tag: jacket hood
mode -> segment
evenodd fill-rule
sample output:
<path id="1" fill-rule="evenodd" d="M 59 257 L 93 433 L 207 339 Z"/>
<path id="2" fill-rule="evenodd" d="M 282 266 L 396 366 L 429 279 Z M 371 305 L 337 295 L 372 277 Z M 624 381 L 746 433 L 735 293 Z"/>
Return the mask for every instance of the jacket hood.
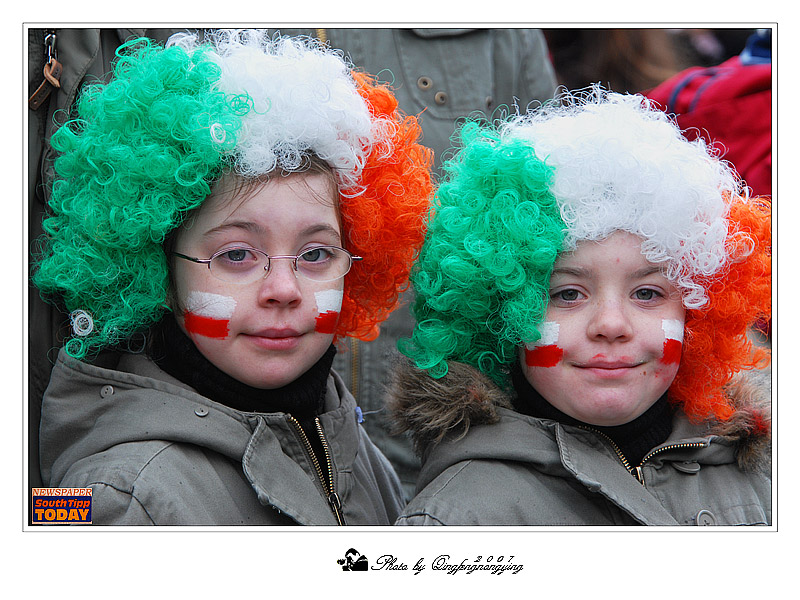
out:
<path id="1" fill-rule="evenodd" d="M 511 406 L 512 392 L 503 391 L 487 377 L 473 367 L 462 363 L 450 362 L 448 373 L 440 379 L 435 379 L 402 359 L 395 365 L 389 389 L 388 405 L 394 419 L 396 434 L 410 433 L 417 454 L 423 458 L 445 438 L 456 440 L 463 438 L 471 427 L 496 423 Z M 728 421 L 713 421 L 691 424 L 692 436 L 718 436 L 735 445 L 736 460 L 743 471 L 769 469 L 771 448 L 770 389 L 769 375 L 761 372 L 749 372 L 738 375 L 727 388 L 727 395 L 732 399 L 735 411 Z"/>

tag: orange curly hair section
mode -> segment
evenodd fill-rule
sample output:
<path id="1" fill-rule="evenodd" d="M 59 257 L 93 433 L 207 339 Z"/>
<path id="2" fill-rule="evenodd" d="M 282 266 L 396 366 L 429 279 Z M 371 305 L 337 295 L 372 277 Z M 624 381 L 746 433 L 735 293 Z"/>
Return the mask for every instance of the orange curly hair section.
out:
<path id="1" fill-rule="evenodd" d="M 725 393 L 725 387 L 739 371 L 768 366 L 770 359 L 770 350 L 754 346 L 748 337 L 749 328 L 760 318 L 769 318 L 771 311 L 771 201 L 767 198 L 745 198 L 737 196 L 733 199 L 730 212 L 728 237 L 726 242 L 731 258 L 725 269 L 712 278 L 698 282 L 707 289 L 709 301 L 703 308 L 686 311 L 685 336 L 680 369 L 670 389 L 672 400 L 681 404 L 689 418 L 695 421 L 711 418 L 726 421 L 735 411 Z"/>
<path id="2" fill-rule="evenodd" d="M 366 341 L 374 339 L 379 335 L 379 326 L 398 305 L 400 294 L 407 289 L 410 270 L 424 240 L 432 191 L 431 170 L 433 163 L 433 151 L 418 144 L 422 131 L 417 118 L 400 114 L 396 98 L 387 86 L 376 82 L 366 74 L 352 72 L 360 93 L 365 100 L 373 117 L 384 123 L 388 129 L 386 143 L 377 145 L 370 154 L 362 172 L 361 183 L 365 191 L 356 197 L 340 196 L 340 206 L 347 249 L 363 258 L 346 276 L 343 301 L 336 337 L 353 337 Z"/>

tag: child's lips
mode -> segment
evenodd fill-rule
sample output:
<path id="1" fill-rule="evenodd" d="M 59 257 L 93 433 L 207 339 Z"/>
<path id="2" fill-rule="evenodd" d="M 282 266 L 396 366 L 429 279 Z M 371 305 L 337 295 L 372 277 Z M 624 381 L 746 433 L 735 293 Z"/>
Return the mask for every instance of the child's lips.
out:
<path id="1" fill-rule="evenodd" d="M 276 339 L 300 336 L 302 334 L 291 328 L 266 328 L 250 334 L 249 335 L 260 337 Z"/>
<path id="2" fill-rule="evenodd" d="M 625 368 L 630 368 L 638 366 L 642 361 L 615 360 L 610 361 L 588 361 L 590 362 L 575 364 L 580 368 L 603 369 L 609 369 L 609 370 Z"/>
<path id="3" fill-rule="evenodd" d="M 303 334 L 291 328 L 268 328 L 249 334 L 245 334 L 249 340 L 261 348 L 271 350 L 290 350 L 298 346 Z"/>
<path id="4" fill-rule="evenodd" d="M 590 373 L 600 378 L 613 378 L 626 376 L 633 370 L 643 364 L 643 361 L 624 360 L 593 360 L 583 363 L 573 363 L 575 367 Z"/>

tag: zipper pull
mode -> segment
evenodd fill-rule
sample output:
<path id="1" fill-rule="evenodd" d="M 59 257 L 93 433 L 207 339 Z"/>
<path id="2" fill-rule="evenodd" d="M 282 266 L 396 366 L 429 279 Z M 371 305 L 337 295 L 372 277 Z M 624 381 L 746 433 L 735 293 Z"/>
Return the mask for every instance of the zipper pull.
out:
<path id="1" fill-rule="evenodd" d="M 333 512 L 340 526 L 344 526 L 346 523 L 342 511 L 342 505 L 337 493 L 336 492 L 332 492 L 328 494 L 327 498 Z"/>
<path id="2" fill-rule="evenodd" d="M 641 466 L 637 466 L 633 472 L 633 474 L 640 484 L 644 486 L 644 482 L 643 473 Z"/>

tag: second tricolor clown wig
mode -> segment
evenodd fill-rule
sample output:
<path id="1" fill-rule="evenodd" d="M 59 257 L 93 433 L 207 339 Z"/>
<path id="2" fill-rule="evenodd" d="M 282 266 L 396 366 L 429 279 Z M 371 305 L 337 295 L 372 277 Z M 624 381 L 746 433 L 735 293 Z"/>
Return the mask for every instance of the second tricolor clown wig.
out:
<path id="1" fill-rule="evenodd" d="M 771 314 L 771 212 L 769 199 L 751 197 L 731 166 L 717 157 L 702 141 L 688 142 L 670 118 L 642 96 L 611 93 L 596 86 L 580 94 L 565 94 L 539 109 L 490 127 L 467 121 L 459 131 L 463 149 L 445 166 L 446 176 L 437 193 L 426 239 L 411 278 L 417 296 L 412 309 L 417 322 L 411 340 L 401 340 L 400 350 L 436 379 L 447 374 L 449 360 L 473 365 L 502 387 L 507 387 L 509 370 L 518 357 L 518 347 L 539 341 L 548 299 L 549 279 L 556 257 L 586 240 L 600 241 L 619 229 L 640 236 L 642 253 L 680 290 L 687 311 L 681 365 L 669 395 L 692 419 L 729 418 L 734 411 L 723 391 L 736 372 L 767 364 L 768 352 L 751 344 L 746 333 L 755 320 Z"/>
<path id="2" fill-rule="evenodd" d="M 53 134 L 52 145 L 60 152 L 40 256 L 35 264 L 33 280 L 45 297 L 61 302 L 72 315 L 72 338 L 66 342 L 66 352 L 80 359 L 102 348 L 128 344 L 131 337 L 157 322 L 165 312 L 169 286 L 168 262 L 162 244 L 192 210 L 200 206 L 219 177 L 231 173 L 245 179 L 304 171 L 311 159 L 320 159 L 330 166 L 337 180 L 345 248 L 364 259 L 347 276 L 337 337 L 376 338 L 379 325 L 397 305 L 400 292 L 406 288 L 410 266 L 423 239 L 430 198 L 432 153 L 417 143 L 422 133 L 417 118 L 400 114 L 392 91 L 347 63 L 340 54 L 310 39 L 271 37 L 260 31 L 219 31 L 202 42 L 193 34 L 177 34 L 162 47 L 142 38 L 119 48 L 111 81 L 84 87 L 73 118 Z"/>

